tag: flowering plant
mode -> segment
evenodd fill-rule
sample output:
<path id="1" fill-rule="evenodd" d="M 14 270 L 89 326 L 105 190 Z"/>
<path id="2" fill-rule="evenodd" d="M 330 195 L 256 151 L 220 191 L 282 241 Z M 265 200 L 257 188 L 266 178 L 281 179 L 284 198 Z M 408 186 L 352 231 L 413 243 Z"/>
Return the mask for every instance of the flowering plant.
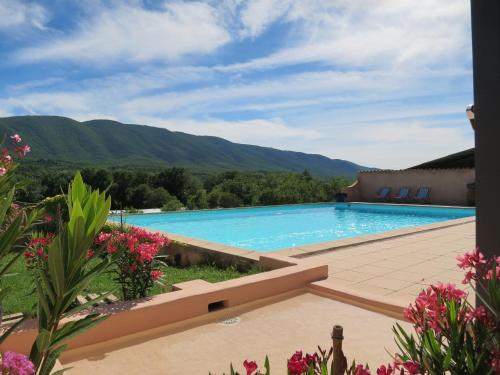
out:
<path id="1" fill-rule="evenodd" d="M 24 253 L 25 262 L 27 269 L 35 269 L 33 268 L 45 269 L 47 268 L 48 254 L 48 246 L 52 241 L 56 234 L 52 233 L 45 234 L 36 232 L 32 234 L 32 237 L 28 244 L 27 248 Z"/>
<path id="2" fill-rule="evenodd" d="M 50 238 L 37 236 L 33 238 L 28 249 L 28 258 L 37 257 L 37 263 L 31 268 L 35 283 L 38 302 L 37 307 L 38 335 L 31 348 L 30 359 L 34 364 L 38 375 L 50 375 L 57 359 L 66 348 L 69 339 L 101 322 L 106 317 L 98 313 L 90 313 L 75 317 L 75 314 L 80 313 L 104 296 L 99 297 L 82 305 L 74 306 L 74 301 L 88 286 L 93 279 L 108 270 L 112 259 L 108 258 L 100 259 L 95 262 L 87 262 L 87 251 L 107 219 L 111 204 L 110 198 L 84 184 L 81 176 L 78 172 L 69 186 L 66 201 L 68 213 L 68 221 L 62 223 L 56 235 Z M 63 322 L 63 318 L 74 317 L 69 321 Z"/>
<path id="3" fill-rule="evenodd" d="M 12 352 L 6 352 L 1 354 L 0 367 L 0 375 L 31 375 L 35 373 L 35 368 L 33 364 L 26 355 L 18 353 Z"/>
<path id="4" fill-rule="evenodd" d="M 421 292 L 414 303 L 405 310 L 405 318 L 413 323 L 417 336 L 408 335 L 398 324 L 394 329 L 400 353 L 396 359 L 396 364 L 403 364 L 408 374 L 500 374 L 500 289 L 497 284 L 500 277 L 499 267 L 500 257 L 487 260 L 480 251 L 477 249 L 457 258 L 459 267 L 467 271 L 463 283 L 470 283 L 474 282 L 480 304 L 476 308 L 466 300 L 467 294 L 452 284 L 440 284 L 434 285 Z"/>
<path id="5" fill-rule="evenodd" d="M 449 374 L 500 375 L 500 290 L 498 283 L 500 276 L 500 257 L 486 259 L 482 253 L 477 249 L 457 258 L 459 267 L 466 271 L 463 284 L 474 283 L 480 303 L 476 308 L 467 301 L 467 293 L 452 284 L 435 284 L 421 292 L 413 303 L 404 310 L 405 319 L 414 324 L 416 336 L 409 334 L 398 324 L 394 328 L 395 338 L 400 352 L 394 356 L 392 363 L 379 366 L 376 371 L 376 375 L 440 375 Z M 328 353 L 320 348 L 318 353 L 304 355 L 302 351 L 295 352 L 287 361 L 287 374 L 292 375 L 372 375 L 369 367 L 354 363 L 348 369 L 343 356 L 343 363 L 336 363 L 332 356 L 333 346 Z M 243 364 L 247 375 L 261 375 L 255 362 L 246 360 Z M 266 356 L 266 375 L 269 375 L 269 362 Z M 234 370 L 231 364 L 231 375 L 240 375 Z"/>
<path id="6" fill-rule="evenodd" d="M 109 232 L 101 232 L 96 238 L 95 243 L 105 255 L 109 255 L 116 254 L 115 258 L 117 279 L 122 289 L 123 299 L 130 300 L 146 297 L 148 290 L 152 288 L 155 282 L 159 282 L 163 275 L 158 266 L 160 262 L 158 254 L 161 248 L 169 243 L 168 237 L 158 233 L 153 233 L 137 227 L 128 227 L 121 231 L 116 229 Z M 89 250 L 87 256 L 90 257 L 96 256 L 94 250 Z"/>

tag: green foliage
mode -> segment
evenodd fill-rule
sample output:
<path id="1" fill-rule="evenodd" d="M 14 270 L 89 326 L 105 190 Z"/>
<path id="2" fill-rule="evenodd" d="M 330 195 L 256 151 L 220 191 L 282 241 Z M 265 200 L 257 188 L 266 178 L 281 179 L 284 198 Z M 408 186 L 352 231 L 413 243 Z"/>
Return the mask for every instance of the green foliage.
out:
<path id="1" fill-rule="evenodd" d="M 180 267 L 159 265 L 159 269 L 165 274 L 161 281 L 163 285 L 157 284 L 148 292 L 148 296 L 150 296 L 171 291 L 173 284 L 192 280 L 199 279 L 214 283 L 261 272 L 259 268 L 254 267 L 246 271 L 240 271 L 234 267 L 220 268 L 214 265 L 199 265 L 181 268 Z M 30 312 L 36 303 L 37 294 L 32 291 L 33 279 L 32 273 L 26 272 L 25 261 L 21 258 L 17 258 L 9 270 L 10 276 L 3 279 L 2 285 L 11 289 L 4 300 L 4 313 L 9 314 L 21 312 Z M 123 296 L 119 294 L 121 292 L 115 280 L 113 264 L 108 272 L 103 273 L 93 278 L 88 286 L 82 294 L 94 293 L 98 294 L 116 290 L 114 294 L 123 300 Z M 0 266 L 4 265 L 12 259 L 13 254 L 0 262 Z M 101 261 L 97 258 L 90 261 L 92 264 Z"/>
<path id="2" fill-rule="evenodd" d="M 398 323 L 393 329 L 400 353 L 398 355 L 401 362 L 409 362 L 418 364 L 418 372 L 423 374 L 478 375 L 493 375 L 497 373 L 500 350 L 500 294 L 498 270 L 500 270 L 497 259 L 492 262 L 491 278 L 487 281 L 480 272 L 475 284 L 480 291 L 476 295 L 482 303 L 476 309 L 464 299 L 450 298 L 441 291 L 437 291 L 437 301 L 425 302 L 426 310 L 422 311 L 421 307 L 411 307 L 411 312 L 416 330 L 416 335 L 408 334 Z M 419 297 L 422 302 L 431 293 L 427 290 L 427 294 L 421 294 Z"/>
<path id="3" fill-rule="evenodd" d="M 67 340 L 83 331 L 92 327 L 101 321 L 106 317 L 95 314 L 90 314 L 82 318 L 60 325 L 61 319 L 69 317 L 82 310 L 82 306 L 72 308 L 72 305 L 78 295 L 89 285 L 93 278 L 106 271 L 111 263 L 109 258 L 101 258 L 98 263 L 89 263 L 86 258 L 87 251 L 93 243 L 95 237 L 107 220 L 111 204 L 111 200 L 97 190 L 93 190 L 84 184 L 81 176 L 78 172 L 68 189 L 67 204 L 69 220 L 62 225 L 53 241 L 48 247 L 48 267 L 44 269 L 38 268 L 33 271 L 38 301 L 37 312 L 39 333 L 31 351 L 30 358 L 37 368 L 40 375 L 49 375 L 60 353 L 65 350 Z"/>
<path id="4" fill-rule="evenodd" d="M 105 169 L 85 168 L 84 173 L 90 178 L 89 185 L 96 189 L 108 188 L 108 192 L 112 199 L 113 209 L 130 208 L 156 208 L 166 206 L 169 210 L 180 209 L 178 202 L 171 203 L 173 197 L 188 209 L 197 209 L 282 204 L 305 203 L 332 201 L 336 193 L 350 183 L 344 178 L 326 178 L 314 177 L 306 171 L 302 173 L 270 172 L 241 172 L 236 171 L 197 176 L 182 168 L 169 168 L 158 171 L 130 169 Z M 26 171 L 24 175 L 32 180 L 31 186 L 37 186 L 36 195 L 30 195 L 30 191 L 24 191 L 22 197 L 23 201 L 34 202 L 41 197 L 59 194 L 70 181 L 70 171 L 56 171 L 40 169 Z"/>
<path id="5" fill-rule="evenodd" d="M 56 160 L 77 163 L 79 168 L 83 167 L 82 163 L 91 164 L 106 164 L 136 166 L 155 166 L 174 165 L 202 169 L 211 169 L 226 170 L 230 169 L 247 170 L 286 171 L 300 172 L 307 168 L 312 175 L 327 176 L 341 176 L 354 177 L 359 170 L 365 168 L 347 161 L 329 158 L 322 156 L 233 143 L 220 138 L 197 136 L 152 127 L 122 124 L 118 122 L 106 120 L 98 120 L 79 122 L 68 118 L 52 116 L 21 116 L 0 119 L 0 131 L 7 134 L 20 133 L 33 148 L 32 158 L 52 162 Z M 104 178 L 96 178 L 84 173 L 85 180 L 93 186 L 95 181 L 101 181 L 101 190 L 107 186 L 108 181 Z M 60 194 L 59 190 L 49 195 Z M 187 202 L 179 197 L 183 205 Z"/>
<path id="6" fill-rule="evenodd" d="M 170 196 L 170 194 L 168 198 L 165 202 L 161 208 L 162 211 L 176 211 L 181 209 L 184 207 L 182 203 L 174 196 Z"/>
<path id="7" fill-rule="evenodd" d="M 60 194 L 55 196 L 46 198 L 37 205 L 44 210 L 43 221 L 37 225 L 37 229 L 46 233 L 51 232 L 57 232 L 57 226 L 62 222 L 67 222 L 69 218 L 65 195 Z"/>
<path id="8" fill-rule="evenodd" d="M 30 231 L 42 212 L 40 209 L 33 209 L 28 213 L 22 208 L 14 204 L 13 201 L 17 187 L 14 181 L 14 176 L 15 166 L 12 166 L 4 176 L 0 177 L 0 261 L 2 264 L 0 266 L 0 306 L 10 290 L 9 286 L 4 288 L 3 279 L 16 261 L 21 255 Z M 17 325 L 13 325 L 9 331 L 3 333 L 0 337 L 1 344 Z"/>

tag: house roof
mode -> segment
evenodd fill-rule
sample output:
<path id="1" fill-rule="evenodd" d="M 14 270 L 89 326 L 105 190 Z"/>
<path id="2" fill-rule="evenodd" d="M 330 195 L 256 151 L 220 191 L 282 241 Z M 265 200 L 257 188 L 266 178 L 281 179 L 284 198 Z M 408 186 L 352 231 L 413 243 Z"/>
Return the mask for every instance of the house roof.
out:
<path id="1" fill-rule="evenodd" d="M 470 149 L 466 150 L 456 153 L 440 158 L 414 166 L 408 169 L 439 169 L 462 168 L 475 168 L 475 148 Z"/>

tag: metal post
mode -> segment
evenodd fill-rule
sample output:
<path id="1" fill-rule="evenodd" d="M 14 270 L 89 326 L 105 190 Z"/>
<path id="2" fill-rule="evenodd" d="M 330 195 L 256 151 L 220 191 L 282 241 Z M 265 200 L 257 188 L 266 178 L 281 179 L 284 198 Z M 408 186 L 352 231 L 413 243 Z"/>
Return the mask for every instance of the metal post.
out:
<path id="1" fill-rule="evenodd" d="M 500 0 L 471 0 L 472 39 L 473 61 L 475 133 L 476 203 L 477 212 L 476 229 L 476 244 L 487 257 L 498 256 L 500 252 L 500 221 L 499 217 L 500 207 L 500 69 Z"/>
<path id="2" fill-rule="evenodd" d="M 123 232 L 123 209 L 121 201 L 120 204 L 120 231 Z"/>

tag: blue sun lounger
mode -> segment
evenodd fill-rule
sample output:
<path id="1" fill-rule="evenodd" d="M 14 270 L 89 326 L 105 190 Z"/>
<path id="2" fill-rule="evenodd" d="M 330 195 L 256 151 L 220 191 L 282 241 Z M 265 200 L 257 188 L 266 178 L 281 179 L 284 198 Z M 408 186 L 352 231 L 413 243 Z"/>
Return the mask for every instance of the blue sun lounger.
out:
<path id="1" fill-rule="evenodd" d="M 426 203 L 429 202 L 431 188 L 427 187 L 420 187 L 414 197 L 413 200 L 416 202 Z"/>
<path id="2" fill-rule="evenodd" d="M 376 197 L 376 199 L 381 200 L 388 200 L 390 195 L 391 189 L 390 187 L 382 187 L 379 191 Z"/>
<path id="3" fill-rule="evenodd" d="M 409 199 L 410 191 L 411 189 L 408 187 L 401 187 L 397 195 L 392 198 L 394 201 L 399 202 L 407 201 Z"/>

